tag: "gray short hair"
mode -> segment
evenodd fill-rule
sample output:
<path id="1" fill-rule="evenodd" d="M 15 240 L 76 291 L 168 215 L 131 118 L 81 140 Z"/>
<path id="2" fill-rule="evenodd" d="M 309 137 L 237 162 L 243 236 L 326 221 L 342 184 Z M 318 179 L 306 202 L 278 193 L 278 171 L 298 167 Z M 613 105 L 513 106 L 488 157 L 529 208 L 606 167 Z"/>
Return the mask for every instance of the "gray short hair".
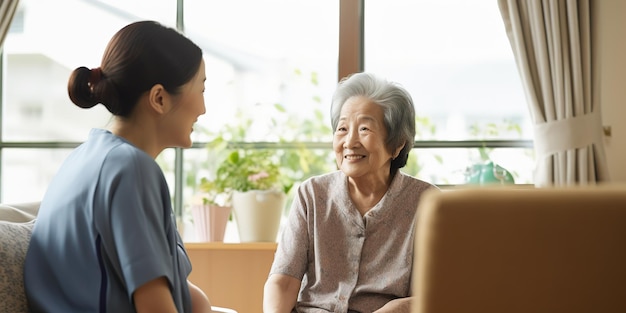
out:
<path id="1" fill-rule="evenodd" d="M 387 132 L 387 137 L 385 141 L 386 147 L 391 154 L 399 147 L 404 145 L 398 156 L 391 163 L 390 173 L 394 173 L 398 169 L 405 166 L 407 161 L 409 152 L 412 150 L 415 139 L 416 130 L 415 129 L 415 110 L 412 98 L 406 89 L 399 84 L 379 77 L 371 73 L 355 73 L 341 80 L 333 96 L 331 106 L 331 123 L 333 134 L 338 124 L 341 110 L 346 101 L 351 97 L 360 96 L 366 97 L 383 108 L 384 122 Z"/>

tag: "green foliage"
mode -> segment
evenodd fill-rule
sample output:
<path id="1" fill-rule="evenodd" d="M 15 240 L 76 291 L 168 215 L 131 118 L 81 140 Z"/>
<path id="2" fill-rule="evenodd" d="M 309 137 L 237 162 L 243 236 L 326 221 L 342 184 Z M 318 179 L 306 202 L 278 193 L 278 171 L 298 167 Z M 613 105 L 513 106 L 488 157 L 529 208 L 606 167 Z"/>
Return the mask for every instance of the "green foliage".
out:
<path id="1" fill-rule="evenodd" d="M 240 191 L 278 189 L 287 193 L 293 184 L 289 182 L 285 184 L 281 176 L 281 166 L 273 150 L 235 150 L 224 160 L 218 168 L 214 182 L 217 188 L 222 191 L 235 190 Z"/>
<path id="2" fill-rule="evenodd" d="M 212 198 L 229 194 L 233 190 L 245 191 L 253 189 L 279 188 L 288 193 L 294 184 L 312 176 L 329 172 L 335 164 L 328 149 L 311 149 L 300 143 L 304 142 L 327 141 L 332 138 L 330 128 L 324 120 L 324 114 L 320 108 L 314 109 L 314 114 L 305 118 L 287 111 L 282 104 L 275 103 L 270 105 L 265 109 L 274 111 L 269 120 L 259 120 L 251 112 L 240 109 L 236 112 L 234 122 L 226 125 L 216 132 L 203 131 L 213 138 L 207 145 L 207 153 L 212 160 L 217 160 L 218 168 L 210 170 L 211 175 L 200 179 L 199 190 L 207 195 L 204 202 L 214 202 Z M 279 142 L 290 144 L 290 148 L 280 149 L 264 149 L 256 148 L 251 140 L 251 128 L 257 123 L 268 123 L 269 132 L 263 137 L 272 138 Z M 307 80 L 300 71 L 296 70 L 293 74 L 304 77 L 304 82 L 317 86 L 317 74 L 312 72 Z M 302 105 L 318 106 L 323 105 L 320 96 L 313 96 L 309 102 Z M 252 144 L 253 147 L 242 148 L 237 145 L 243 143 Z"/>
<path id="3" fill-rule="evenodd" d="M 416 116 L 415 120 L 416 122 L 416 139 L 422 139 L 430 137 L 436 134 L 436 127 L 430 118 L 421 116 Z M 412 150 L 409 154 L 406 166 L 401 169 L 404 173 L 415 176 L 419 176 L 419 172 L 422 170 L 423 166 L 420 160 L 420 156 L 416 150 Z M 441 163 L 442 161 L 441 156 L 435 156 L 436 160 Z"/>
<path id="4" fill-rule="evenodd" d="M 491 155 L 493 148 L 487 148 L 483 141 L 483 146 L 478 149 L 480 161 L 468 166 L 465 173 L 467 183 L 482 184 L 486 182 L 515 183 L 514 176 L 518 176 L 515 172 L 511 172 L 497 164 L 492 160 Z M 505 135 L 513 135 L 519 138 L 522 134 L 521 126 L 519 124 L 509 120 L 504 120 L 501 124 L 493 123 L 487 123 L 483 125 L 476 123 L 470 126 L 470 135 L 479 139 L 484 140 L 492 138 L 501 138 Z M 497 178 L 493 176 L 500 172 L 504 173 Z"/>
<path id="5" fill-rule="evenodd" d="M 416 123 L 416 139 L 422 139 L 430 137 L 436 134 L 436 126 L 431 120 L 429 117 L 421 116 L 417 115 L 415 119 Z"/>
<path id="6" fill-rule="evenodd" d="M 470 126 L 470 135 L 477 138 L 484 140 L 491 138 L 498 138 L 505 134 L 514 134 L 517 136 L 521 136 L 522 132 L 521 127 L 519 124 L 508 120 L 504 120 L 501 124 L 493 123 L 488 123 L 484 125 L 480 125 L 476 123 Z M 487 148 L 483 143 L 483 147 L 479 148 L 479 153 L 481 160 L 486 162 L 490 160 L 490 154 L 493 148 Z"/>
<path id="7" fill-rule="evenodd" d="M 470 126 L 470 135 L 478 138 L 485 139 L 497 137 L 501 136 L 502 134 L 513 133 L 517 135 L 521 135 L 521 126 L 513 121 L 505 120 L 500 124 L 492 123 L 488 123 L 484 125 L 480 125 L 476 123 Z"/>
<path id="8" fill-rule="evenodd" d="M 225 204 L 229 204 L 231 199 L 231 192 L 235 190 L 244 192 L 252 190 L 264 190 L 273 189 L 280 190 L 287 194 L 293 185 L 293 181 L 286 176 L 282 172 L 283 167 L 276 151 L 267 149 L 228 149 L 227 142 L 224 141 L 222 137 L 218 137 L 208 145 L 211 152 L 221 154 L 229 150 L 229 154 L 220 162 L 214 175 L 210 180 L 206 177 L 201 178 L 199 188 L 204 194 L 203 203 L 217 204 L 220 201 Z"/>

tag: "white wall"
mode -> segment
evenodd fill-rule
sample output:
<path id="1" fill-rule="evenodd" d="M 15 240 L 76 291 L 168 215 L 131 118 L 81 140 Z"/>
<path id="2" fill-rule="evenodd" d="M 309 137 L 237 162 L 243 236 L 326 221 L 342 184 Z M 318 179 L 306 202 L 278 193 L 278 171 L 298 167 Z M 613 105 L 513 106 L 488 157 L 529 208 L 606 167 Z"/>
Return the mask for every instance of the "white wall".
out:
<path id="1" fill-rule="evenodd" d="M 626 1 L 596 0 L 592 5 L 594 32 L 592 36 L 594 43 L 594 63 L 597 67 L 595 73 L 599 74 L 600 82 L 599 94 L 604 127 L 610 125 L 612 133 L 610 137 L 605 136 L 605 147 L 611 180 L 615 182 L 626 182 L 626 57 L 626 36 L 624 32 L 626 25 Z"/>

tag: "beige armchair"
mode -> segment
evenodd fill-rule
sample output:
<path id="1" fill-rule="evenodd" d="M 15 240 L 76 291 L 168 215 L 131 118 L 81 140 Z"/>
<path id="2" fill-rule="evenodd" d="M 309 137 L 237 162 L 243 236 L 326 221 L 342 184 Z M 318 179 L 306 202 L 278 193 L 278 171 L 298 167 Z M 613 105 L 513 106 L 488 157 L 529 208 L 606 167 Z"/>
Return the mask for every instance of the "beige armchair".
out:
<path id="1" fill-rule="evenodd" d="M 626 186 L 597 186 L 590 187 L 507 189 L 497 188 L 463 189 L 425 195 L 420 202 L 416 240 L 413 287 L 415 297 L 412 313 L 469 312 L 491 313 L 538 312 L 626 312 Z"/>

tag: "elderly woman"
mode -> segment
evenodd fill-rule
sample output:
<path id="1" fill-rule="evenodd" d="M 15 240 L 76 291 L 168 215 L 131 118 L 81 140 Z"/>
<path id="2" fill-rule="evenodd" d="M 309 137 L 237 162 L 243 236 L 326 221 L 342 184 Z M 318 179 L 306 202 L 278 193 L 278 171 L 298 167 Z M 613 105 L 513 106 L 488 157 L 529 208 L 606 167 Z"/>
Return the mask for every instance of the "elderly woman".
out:
<path id="1" fill-rule="evenodd" d="M 357 73 L 340 82 L 332 100 L 331 119 L 334 134 L 333 143 L 338 171 L 308 179 L 298 189 L 289 216 L 288 223 L 282 234 L 271 270 L 264 289 L 264 312 L 408 312 L 410 307 L 411 276 L 413 259 L 413 241 L 415 230 L 415 217 L 420 196 L 425 190 L 436 187 L 399 171 L 406 163 L 415 138 L 415 110 L 409 93 L 402 87 L 368 73 Z"/>

